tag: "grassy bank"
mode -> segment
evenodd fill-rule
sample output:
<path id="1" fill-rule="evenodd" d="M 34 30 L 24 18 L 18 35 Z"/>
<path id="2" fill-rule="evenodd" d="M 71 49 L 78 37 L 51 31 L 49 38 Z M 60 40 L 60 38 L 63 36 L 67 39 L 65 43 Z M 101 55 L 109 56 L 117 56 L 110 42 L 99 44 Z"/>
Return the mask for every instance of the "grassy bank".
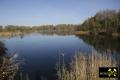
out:
<path id="1" fill-rule="evenodd" d="M 78 35 L 89 35 L 89 31 L 75 31 L 75 33 L 73 34 Z"/>
<path id="2" fill-rule="evenodd" d="M 5 32 L 0 32 L 0 36 L 6 36 L 19 35 L 23 33 L 19 31 L 20 32 L 12 32 L 8 31 L 10 32 L 7 31 Z"/>
<path id="3" fill-rule="evenodd" d="M 115 37 L 120 37 L 120 33 L 114 32 L 109 33 L 105 32 L 98 32 L 94 33 L 89 31 L 75 31 L 74 34 L 79 36 L 83 36 L 86 35 L 84 36 L 89 35 L 96 35 L 94 36 L 98 35 L 109 36 L 107 35 Z"/>

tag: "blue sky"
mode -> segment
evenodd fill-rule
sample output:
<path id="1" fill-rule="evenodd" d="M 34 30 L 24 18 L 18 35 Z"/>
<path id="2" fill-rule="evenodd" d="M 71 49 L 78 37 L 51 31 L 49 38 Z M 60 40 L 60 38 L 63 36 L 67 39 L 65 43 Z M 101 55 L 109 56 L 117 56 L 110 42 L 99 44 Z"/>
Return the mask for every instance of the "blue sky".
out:
<path id="1" fill-rule="evenodd" d="M 0 0 L 0 25 L 34 25 L 52 24 L 79 24 L 83 22 L 83 21 L 89 17 L 93 16 L 97 12 L 102 10 L 111 9 L 119 10 L 120 8 L 120 0 Z"/>

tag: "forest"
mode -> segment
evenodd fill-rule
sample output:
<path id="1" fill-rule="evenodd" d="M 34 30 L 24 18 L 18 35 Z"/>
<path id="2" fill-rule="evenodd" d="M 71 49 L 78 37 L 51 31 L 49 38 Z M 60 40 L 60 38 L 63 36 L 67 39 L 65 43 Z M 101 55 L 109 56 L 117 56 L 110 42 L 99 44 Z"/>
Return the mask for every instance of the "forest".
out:
<path id="1" fill-rule="evenodd" d="M 120 9 L 119 11 L 111 10 L 103 10 L 105 11 L 101 11 L 97 13 L 96 14 L 96 15 L 90 18 L 89 18 L 85 21 L 84 21 L 83 25 L 82 23 L 78 29 L 78 31 L 82 31 L 80 30 L 84 31 L 88 31 L 93 34 L 110 34 L 115 35 L 116 33 L 116 35 L 120 33 Z"/>

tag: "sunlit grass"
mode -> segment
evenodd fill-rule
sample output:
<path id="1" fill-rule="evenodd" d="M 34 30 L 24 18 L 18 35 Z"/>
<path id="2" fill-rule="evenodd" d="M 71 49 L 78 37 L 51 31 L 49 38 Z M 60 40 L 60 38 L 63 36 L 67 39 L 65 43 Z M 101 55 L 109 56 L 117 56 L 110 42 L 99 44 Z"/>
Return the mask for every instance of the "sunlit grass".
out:
<path id="1" fill-rule="evenodd" d="M 75 31 L 75 35 L 89 35 L 89 31 Z"/>
<path id="2" fill-rule="evenodd" d="M 86 54 L 80 53 L 79 55 L 75 55 L 69 67 L 69 69 L 64 65 L 60 66 L 59 64 L 57 75 L 58 75 L 58 80 L 119 80 L 116 78 L 117 79 L 111 78 L 99 78 L 99 67 L 118 67 L 119 63 L 120 65 L 120 60 L 119 56 L 115 56 L 115 55 L 111 53 L 107 53 L 105 52 L 101 53 L 94 51 L 93 50 L 92 54 Z"/>

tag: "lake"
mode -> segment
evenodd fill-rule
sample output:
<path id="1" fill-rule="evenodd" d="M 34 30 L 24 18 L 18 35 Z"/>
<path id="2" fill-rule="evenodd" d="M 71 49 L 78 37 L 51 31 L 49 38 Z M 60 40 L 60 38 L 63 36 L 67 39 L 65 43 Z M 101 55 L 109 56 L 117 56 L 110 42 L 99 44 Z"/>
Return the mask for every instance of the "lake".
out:
<path id="1" fill-rule="evenodd" d="M 84 54 L 90 54 L 93 50 L 96 51 L 103 52 L 101 51 L 106 51 L 118 56 L 119 55 L 120 47 L 120 38 L 112 38 L 111 40 L 111 37 L 105 38 L 107 37 L 93 37 L 77 36 L 70 34 L 72 35 L 61 35 L 53 34 L 51 35 L 47 34 L 33 33 L 29 33 L 31 34 L 26 34 L 23 36 L 5 37 L 0 37 L 0 41 L 2 41 L 5 45 L 9 52 L 12 53 L 18 54 L 20 59 L 24 59 L 24 64 L 21 66 L 20 71 L 20 73 L 21 71 L 23 76 L 28 76 L 30 80 L 41 80 L 41 78 L 45 80 L 55 80 L 56 78 L 56 65 L 59 61 L 59 55 L 65 54 L 64 55 L 65 64 L 68 66 L 72 59 L 75 54 L 78 54 L 78 52 Z M 16 78 L 19 80 L 18 77 Z"/>

